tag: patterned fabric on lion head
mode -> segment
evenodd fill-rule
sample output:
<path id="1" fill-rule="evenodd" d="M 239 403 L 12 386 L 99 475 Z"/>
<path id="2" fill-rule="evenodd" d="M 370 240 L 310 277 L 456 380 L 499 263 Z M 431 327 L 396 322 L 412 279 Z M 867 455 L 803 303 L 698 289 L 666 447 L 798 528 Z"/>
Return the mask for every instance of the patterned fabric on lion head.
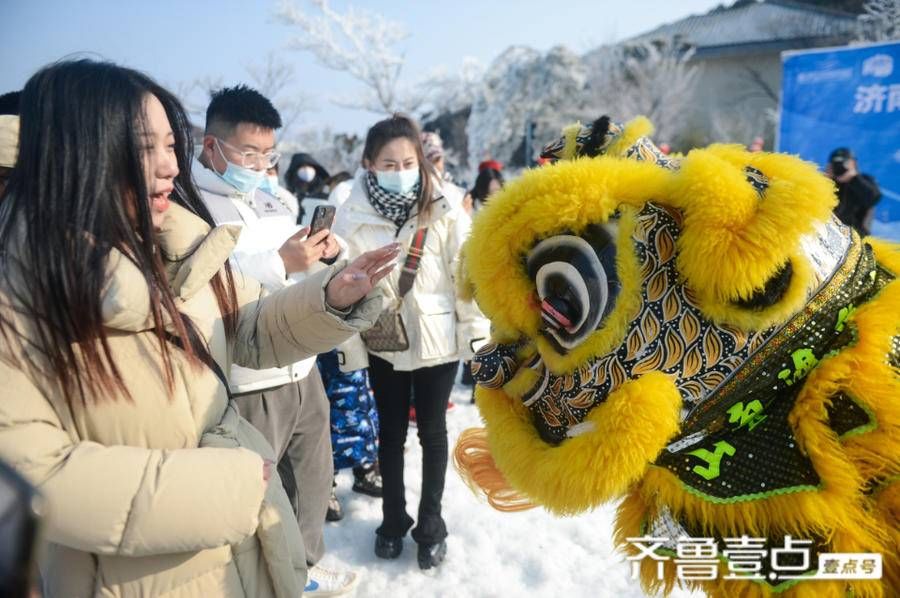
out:
<path id="1" fill-rule="evenodd" d="M 650 140 L 651 125 L 642 117 L 621 126 L 604 117 L 586 126 L 572 125 L 541 154 L 556 163 L 529 171 L 503 188 L 476 219 L 465 252 L 463 283 L 492 322 L 495 338 L 473 361 L 477 401 L 487 430 L 464 433 L 455 453 L 459 466 L 499 509 L 539 504 L 558 514 L 572 514 L 621 497 L 616 538 L 665 537 L 660 550 L 675 550 L 678 537 L 711 537 L 718 555 L 726 557 L 731 537 L 764 537 L 769 549 L 783 547 L 785 535 L 810 541 L 811 561 L 791 574 L 814 574 L 820 554 L 842 552 L 881 553 L 885 560 L 885 580 L 805 581 L 784 577 L 764 562 L 758 579 L 724 580 L 735 561 L 723 558 L 716 579 L 696 584 L 714 595 L 768 596 L 772 592 L 808 592 L 811 582 L 820 596 L 899 594 L 897 548 L 900 501 L 900 287 L 900 248 L 874 239 L 863 240 L 831 216 L 835 188 L 813 165 L 787 155 L 748 151 L 737 145 L 714 145 L 677 158 L 663 155 Z M 649 591 L 671 587 L 677 577 L 671 559 L 658 579 L 654 560 L 641 563 L 642 582 Z"/>

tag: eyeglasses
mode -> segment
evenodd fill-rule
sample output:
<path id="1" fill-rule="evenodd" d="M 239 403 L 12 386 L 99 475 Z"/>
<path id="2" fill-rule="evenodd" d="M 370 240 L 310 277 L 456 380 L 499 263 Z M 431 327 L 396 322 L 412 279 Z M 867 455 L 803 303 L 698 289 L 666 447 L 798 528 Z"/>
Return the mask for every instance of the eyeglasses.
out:
<path id="1" fill-rule="evenodd" d="M 218 138 L 214 138 L 219 145 L 219 151 L 224 155 L 220 145 L 225 145 L 235 153 L 239 155 L 241 159 L 240 165 L 245 168 L 255 169 L 261 165 L 266 169 L 274 167 L 281 158 L 281 153 L 276 151 L 271 151 L 266 153 L 262 153 L 254 151 L 242 151 L 238 148 Z"/>

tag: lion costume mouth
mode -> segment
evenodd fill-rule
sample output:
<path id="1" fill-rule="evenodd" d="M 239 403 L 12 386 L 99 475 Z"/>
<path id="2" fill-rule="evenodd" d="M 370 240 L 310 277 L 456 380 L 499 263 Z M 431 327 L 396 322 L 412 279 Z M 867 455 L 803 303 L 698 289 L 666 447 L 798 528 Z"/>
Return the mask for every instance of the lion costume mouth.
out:
<path id="1" fill-rule="evenodd" d="M 581 236 L 570 234 L 558 235 L 542 240 L 529 252 L 526 262 L 527 273 L 535 282 L 536 290 L 542 309 L 542 334 L 553 343 L 559 353 L 564 353 L 582 342 L 601 325 L 603 319 L 612 310 L 621 287 L 615 264 L 615 243 L 609 232 L 601 226 L 588 226 Z"/>

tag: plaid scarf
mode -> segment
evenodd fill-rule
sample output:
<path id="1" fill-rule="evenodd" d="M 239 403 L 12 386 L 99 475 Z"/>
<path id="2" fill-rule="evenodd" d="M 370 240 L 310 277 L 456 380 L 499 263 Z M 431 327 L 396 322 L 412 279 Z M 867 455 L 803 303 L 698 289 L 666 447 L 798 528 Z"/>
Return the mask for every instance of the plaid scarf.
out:
<path id="1" fill-rule="evenodd" d="M 411 210 L 418 200 L 420 187 L 420 182 L 407 194 L 400 194 L 388 191 L 380 186 L 374 173 L 368 172 L 365 178 L 367 194 L 370 203 L 378 213 L 394 223 L 398 229 L 409 219 Z"/>

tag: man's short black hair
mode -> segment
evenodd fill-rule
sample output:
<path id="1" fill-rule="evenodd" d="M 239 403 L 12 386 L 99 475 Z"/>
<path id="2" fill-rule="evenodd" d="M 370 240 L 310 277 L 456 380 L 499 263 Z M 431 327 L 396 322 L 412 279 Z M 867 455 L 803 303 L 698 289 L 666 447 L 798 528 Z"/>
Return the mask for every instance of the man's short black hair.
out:
<path id="1" fill-rule="evenodd" d="M 224 88 L 213 93 L 206 114 L 206 133 L 222 137 L 230 136 L 239 123 L 246 123 L 273 130 L 280 128 L 282 124 L 281 117 L 269 99 L 250 87 L 241 84 L 230 88 Z"/>
<path id="2" fill-rule="evenodd" d="M 19 109 L 19 105 L 21 93 L 20 91 L 15 91 L 0 95 L 0 115 L 13 115 L 17 116 L 20 114 Z"/>

